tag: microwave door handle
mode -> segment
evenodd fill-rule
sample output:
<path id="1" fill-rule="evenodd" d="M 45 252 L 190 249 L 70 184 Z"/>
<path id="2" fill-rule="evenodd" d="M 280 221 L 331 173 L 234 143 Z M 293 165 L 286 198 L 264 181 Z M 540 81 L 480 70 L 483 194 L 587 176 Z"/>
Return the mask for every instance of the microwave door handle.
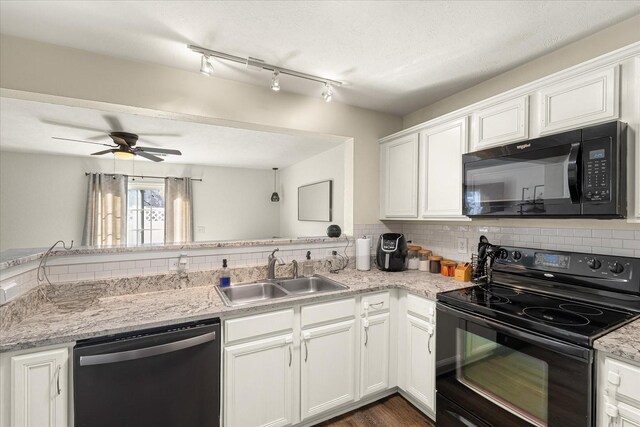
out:
<path id="1" fill-rule="evenodd" d="M 580 147 L 581 143 L 572 143 L 571 146 L 568 159 L 567 174 L 567 179 L 570 196 L 572 204 L 576 204 L 580 203 L 579 170 L 579 163 L 578 163 Z"/>

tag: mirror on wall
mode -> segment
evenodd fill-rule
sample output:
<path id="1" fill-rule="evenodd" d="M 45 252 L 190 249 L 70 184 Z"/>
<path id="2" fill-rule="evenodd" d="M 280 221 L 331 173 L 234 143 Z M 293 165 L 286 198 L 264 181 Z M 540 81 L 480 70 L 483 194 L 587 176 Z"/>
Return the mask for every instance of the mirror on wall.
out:
<path id="1" fill-rule="evenodd" d="M 322 206 L 312 193 L 302 195 L 309 203 L 309 210 L 303 210 L 302 217 L 319 218 L 312 220 L 343 223 L 345 214 L 344 192 L 346 159 L 353 158 L 344 151 L 353 149 L 350 138 L 316 134 L 284 129 L 263 129 L 222 126 L 199 121 L 194 118 L 167 118 L 167 113 L 110 111 L 2 97 L 0 103 L 0 250 L 47 247 L 57 240 L 74 241 L 76 247 L 80 244 L 85 220 L 88 180 L 86 173 L 124 174 L 129 176 L 129 187 L 138 199 L 130 201 L 128 216 L 137 222 L 127 229 L 142 237 L 126 242 L 129 246 L 139 244 L 163 245 L 159 224 L 163 220 L 162 205 L 157 199 L 162 194 L 162 177 L 195 177 L 192 184 L 194 241 L 199 242 L 324 236 L 326 225 L 303 222 L 298 219 L 298 189 L 310 182 L 325 181 Z M 138 156 L 128 159 L 117 158 L 110 152 L 98 155 L 93 153 L 108 150 L 113 141 L 108 134 L 115 131 L 139 134 L 137 146 L 179 150 L 183 155 L 158 155 L 163 161 L 155 162 Z M 276 204 L 270 200 L 274 190 L 273 167 L 279 167 L 277 189 L 281 199 Z M 334 198 L 326 197 L 327 185 Z"/>
<path id="2" fill-rule="evenodd" d="M 332 219 L 332 179 L 320 182 L 306 185 L 298 187 L 298 221 L 307 221 L 330 222 Z"/>

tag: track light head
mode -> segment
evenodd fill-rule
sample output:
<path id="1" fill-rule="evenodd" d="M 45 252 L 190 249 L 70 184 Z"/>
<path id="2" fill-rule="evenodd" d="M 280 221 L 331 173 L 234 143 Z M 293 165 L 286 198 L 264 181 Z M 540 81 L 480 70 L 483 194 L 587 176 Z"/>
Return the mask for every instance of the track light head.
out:
<path id="1" fill-rule="evenodd" d="M 200 73 L 207 76 L 211 76 L 213 74 L 214 70 L 214 69 L 210 61 L 210 57 L 207 55 L 203 54 L 201 60 L 201 64 Z"/>
<path id="2" fill-rule="evenodd" d="M 325 88 L 323 92 L 322 93 L 322 98 L 323 98 L 325 102 L 331 102 L 332 100 L 333 92 L 331 84 L 327 83 L 325 83 Z"/>
<path id="3" fill-rule="evenodd" d="M 275 70 L 273 74 L 271 85 L 271 89 L 276 92 L 280 91 L 280 85 L 279 76 L 280 72 L 277 70 Z"/>

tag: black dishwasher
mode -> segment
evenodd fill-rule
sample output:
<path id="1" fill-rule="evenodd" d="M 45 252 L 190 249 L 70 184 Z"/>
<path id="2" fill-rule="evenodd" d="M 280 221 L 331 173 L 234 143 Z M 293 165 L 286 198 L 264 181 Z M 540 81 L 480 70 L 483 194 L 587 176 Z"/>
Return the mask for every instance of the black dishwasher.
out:
<path id="1" fill-rule="evenodd" d="M 74 350 L 74 411 L 76 427 L 125 426 L 203 426 L 219 426 L 220 403 L 220 324 L 218 319 L 147 330 L 78 342 Z"/>

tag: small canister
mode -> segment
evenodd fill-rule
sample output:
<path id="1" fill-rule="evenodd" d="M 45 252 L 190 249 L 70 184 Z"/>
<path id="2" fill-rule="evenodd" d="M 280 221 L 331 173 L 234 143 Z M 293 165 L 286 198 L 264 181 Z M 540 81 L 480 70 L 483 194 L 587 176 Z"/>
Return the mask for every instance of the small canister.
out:
<path id="1" fill-rule="evenodd" d="M 421 246 L 413 245 L 407 246 L 407 270 L 417 270 L 419 267 L 419 251 L 422 249 Z"/>
<path id="2" fill-rule="evenodd" d="M 432 253 L 432 251 L 424 249 L 423 249 L 419 251 L 419 270 L 425 272 L 429 271 L 429 257 Z"/>
<path id="3" fill-rule="evenodd" d="M 457 263 L 455 261 L 447 260 L 442 260 L 441 263 L 441 273 L 443 276 L 450 277 L 454 277 L 455 275 L 455 268 Z"/>
<path id="4" fill-rule="evenodd" d="M 430 256 L 428 257 L 429 263 L 429 269 L 430 273 L 436 274 L 440 273 L 441 269 L 441 265 L 440 264 L 443 258 L 440 256 Z"/>

